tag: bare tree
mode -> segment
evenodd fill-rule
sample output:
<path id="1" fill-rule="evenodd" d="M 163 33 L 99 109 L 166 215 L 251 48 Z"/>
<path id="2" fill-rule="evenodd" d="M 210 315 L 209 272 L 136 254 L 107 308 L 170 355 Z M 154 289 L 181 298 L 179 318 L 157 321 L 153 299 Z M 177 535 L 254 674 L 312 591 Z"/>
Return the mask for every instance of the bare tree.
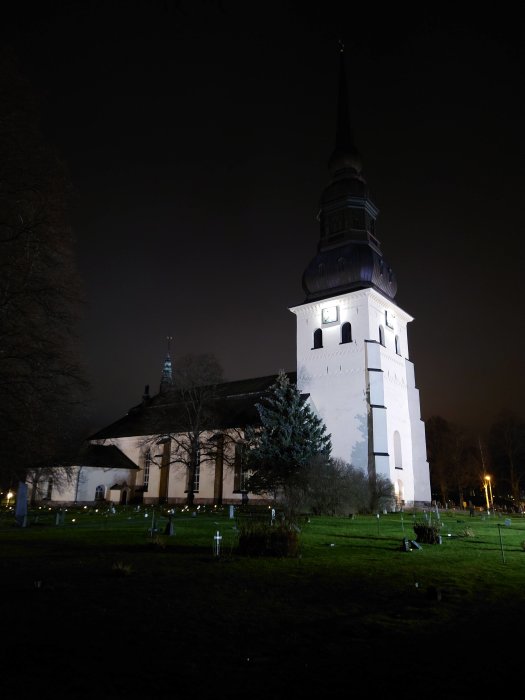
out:
<path id="1" fill-rule="evenodd" d="M 183 466 L 187 475 L 187 503 L 190 507 L 194 502 L 196 478 L 201 462 L 206 460 L 221 461 L 221 465 L 232 466 L 234 461 L 234 452 L 228 448 L 229 444 L 241 442 L 241 432 L 231 427 L 223 430 L 224 418 L 219 388 L 222 382 L 222 368 L 214 356 L 210 354 L 195 355 L 190 354 L 181 358 L 175 363 L 171 385 L 155 398 L 154 409 L 159 430 L 140 440 L 143 449 L 150 449 L 151 457 L 166 478 L 171 465 Z M 167 490 L 162 488 L 163 480 L 161 476 L 161 498 L 167 497 Z"/>
<path id="2" fill-rule="evenodd" d="M 489 435 L 489 442 L 490 454 L 500 482 L 507 485 L 511 496 L 517 507 L 520 503 L 522 489 L 525 482 L 525 422 L 512 412 L 505 412 L 500 414 L 498 418 L 491 427 Z"/>
<path id="3" fill-rule="evenodd" d="M 69 190 L 68 177 L 64 166 L 44 141 L 38 127 L 38 112 L 30 87 L 18 73 L 14 57 L 5 51 L 0 54 L 0 453 L 0 478 L 5 482 L 24 480 L 27 470 L 37 464 L 51 460 L 65 450 L 67 442 L 75 438 L 74 409 L 83 405 L 86 384 L 74 333 L 81 303 L 81 295 L 74 258 L 72 233 L 66 218 Z"/>

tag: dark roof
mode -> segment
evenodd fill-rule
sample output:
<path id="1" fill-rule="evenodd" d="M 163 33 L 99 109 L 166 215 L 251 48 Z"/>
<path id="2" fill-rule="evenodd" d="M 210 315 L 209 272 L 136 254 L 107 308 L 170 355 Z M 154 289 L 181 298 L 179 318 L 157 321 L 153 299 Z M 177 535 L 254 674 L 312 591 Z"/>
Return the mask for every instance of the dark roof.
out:
<path id="1" fill-rule="evenodd" d="M 90 436 L 88 440 L 97 440 L 121 437 L 152 435 L 174 432 L 184 432 L 187 428 L 186 405 L 178 391 L 174 390 L 160 393 L 144 401 L 131 409 L 125 416 Z M 259 417 L 256 406 L 276 380 L 277 374 L 268 376 L 222 383 L 213 388 L 213 396 L 207 403 L 207 420 L 209 424 L 203 428 L 223 430 L 230 428 L 241 428 L 258 423 Z M 296 372 L 286 372 L 292 384 L 296 384 Z"/>
<path id="2" fill-rule="evenodd" d="M 303 288 L 307 296 L 306 302 L 318 300 L 357 290 L 369 288 L 375 288 L 392 300 L 395 296 L 397 289 L 397 282 L 394 274 L 388 262 L 369 243 L 354 242 L 329 250 L 319 251 L 313 260 L 308 265 L 303 275 Z"/>
<path id="3" fill-rule="evenodd" d="M 109 469 L 138 469 L 138 466 L 131 460 L 115 445 L 99 445 L 86 443 L 74 458 L 67 460 L 67 464 L 62 461 L 63 466 L 85 466 Z"/>

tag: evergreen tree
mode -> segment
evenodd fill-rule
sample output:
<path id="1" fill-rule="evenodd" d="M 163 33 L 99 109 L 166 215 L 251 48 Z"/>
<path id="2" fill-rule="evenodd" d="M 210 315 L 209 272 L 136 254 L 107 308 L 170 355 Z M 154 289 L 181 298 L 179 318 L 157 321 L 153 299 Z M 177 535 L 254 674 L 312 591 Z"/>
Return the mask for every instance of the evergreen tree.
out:
<path id="1" fill-rule="evenodd" d="M 326 434 L 326 428 L 320 418 L 316 416 L 296 387 L 290 381 L 286 373 L 281 370 L 269 391 L 269 395 L 260 403 L 256 404 L 260 419 L 260 426 L 248 428 L 246 435 L 248 445 L 247 464 L 249 470 L 248 487 L 252 493 L 263 494 L 272 494 L 276 499 L 280 499 L 293 511 L 299 495 L 306 492 L 308 486 L 309 464 L 316 457 L 321 456 L 329 460 L 331 449 L 331 436 Z"/>

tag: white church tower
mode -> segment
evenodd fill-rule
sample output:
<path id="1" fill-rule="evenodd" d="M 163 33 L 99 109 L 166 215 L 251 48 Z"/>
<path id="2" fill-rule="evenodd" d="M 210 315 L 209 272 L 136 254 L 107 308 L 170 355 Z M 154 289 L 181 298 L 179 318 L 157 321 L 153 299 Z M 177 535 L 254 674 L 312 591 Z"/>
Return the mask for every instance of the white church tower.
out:
<path id="1" fill-rule="evenodd" d="M 341 58 L 336 146 L 329 162 L 330 180 L 321 197 L 319 217 L 321 231 L 317 253 L 303 274 L 304 303 L 290 309 L 297 317 L 297 385 L 300 391 L 309 394 L 314 409 L 323 420 L 332 439 L 332 455 L 366 471 L 387 477 L 394 485 L 398 504 L 407 506 L 429 504 L 431 499 L 429 469 L 426 454 L 425 429 L 420 414 L 419 392 L 415 385 L 414 367 L 409 357 L 407 324 L 414 319 L 394 303 L 397 284 L 392 268 L 383 256 L 375 228 L 378 210 L 370 198 L 359 154 L 354 144 L 350 126 L 344 56 L 341 50 Z"/>

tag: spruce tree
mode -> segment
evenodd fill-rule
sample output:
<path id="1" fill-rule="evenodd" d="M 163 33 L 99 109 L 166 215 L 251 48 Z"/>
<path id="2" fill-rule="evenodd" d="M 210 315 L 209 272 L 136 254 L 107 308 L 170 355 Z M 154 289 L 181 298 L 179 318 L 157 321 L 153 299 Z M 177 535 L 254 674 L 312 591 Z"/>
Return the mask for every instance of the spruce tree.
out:
<path id="1" fill-rule="evenodd" d="M 275 498 L 280 499 L 289 505 L 297 501 L 297 494 L 305 492 L 308 486 L 308 468 L 311 460 L 320 455 L 328 460 L 331 452 L 331 436 L 326 433 L 326 428 L 320 418 L 316 416 L 295 385 L 291 383 L 286 373 L 281 370 L 269 391 L 268 396 L 256 405 L 260 420 L 260 425 L 250 427 L 246 433 L 248 445 L 247 464 L 249 470 L 248 487 L 253 494 L 270 494 Z"/>

